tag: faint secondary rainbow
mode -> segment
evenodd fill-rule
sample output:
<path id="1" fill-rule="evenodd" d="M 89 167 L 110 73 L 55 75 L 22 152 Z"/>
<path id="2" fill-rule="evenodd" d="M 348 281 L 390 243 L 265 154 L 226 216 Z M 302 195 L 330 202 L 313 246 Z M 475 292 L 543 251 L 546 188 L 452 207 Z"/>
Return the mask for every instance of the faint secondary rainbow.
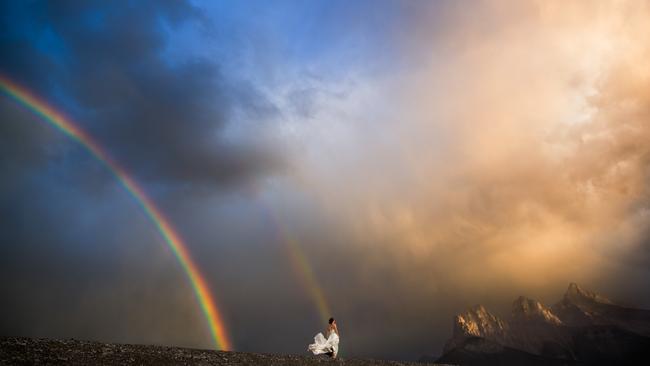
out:
<path id="1" fill-rule="evenodd" d="M 292 236 L 285 234 L 284 238 L 290 257 L 295 269 L 302 275 L 301 278 L 305 287 L 307 288 L 310 293 L 313 300 L 316 304 L 320 316 L 323 323 L 326 323 L 332 314 L 329 307 L 321 287 L 317 281 L 309 261 L 300 247 L 298 242 Z M 279 229 L 280 233 L 283 229 Z"/>
<path id="2" fill-rule="evenodd" d="M 206 318 L 211 335 L 217 348 L 223 350 L 230 350 L 232 346 L 226 331 L 222 317 L 211 294 L 204 278 L 190 256 L 187 247 L 181 238 L 175 231 L 169 222 L 133 178 L 109 156 L 107 152 L 84 131 L 61 113 L 57 111 L 35 95 L 6 77 L 0 74 L 0 88 L 13 99 L 65 134 L 77 141 L 82 145 L 114 174 L 122 185 L 134 198 L 140 205 L 148 217 L 152 221 L 179 262 L 187 275 L 202 310 Z"/>
<path id="3" fill-rule="evenodd" d="M 301 248 L 297 239 L 289 232 L 284 224 L 279 220 L 278 215 L 274 214 L 269 207 L 263 206 L 269 217 L 274 227 L 277 231 L 277 236 L 285 245 L 290 259 L 293 266 L 305 288 L 309 293 L 317 308 L 321 320 L 326 323 L 332 314 L 322 288 L 317 280 L 311 265 L 308 259 Z"/>

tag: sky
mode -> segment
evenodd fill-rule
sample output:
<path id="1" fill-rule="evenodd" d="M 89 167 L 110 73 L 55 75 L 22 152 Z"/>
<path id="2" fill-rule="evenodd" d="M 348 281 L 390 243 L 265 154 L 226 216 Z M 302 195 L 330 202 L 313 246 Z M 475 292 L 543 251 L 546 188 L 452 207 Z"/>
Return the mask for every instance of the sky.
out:
<path id="1" fill-rule="evenodd" d="M 650 309 L 650 69 L 650 5 L 643 1 L 564 2 L 560 1 L 309 1 L 0 1 L 0 74 L 38 96 L 85 131 L 144 189 L 182 238 L 216 301 L 235 351 L 303 353 L 330 313 L 340 326 L 342 356 L 414 360 L 425 354 L 439 354 L 452 329 L 452 316 L 478 303 L 505 317 L 514 298 L 523 294 L 552 306 L 572 281 L 627 305 Z M 112 173 L 85 148 L 3 93 L 0 105 L 0 335 L 67 338 L 211 348 L 215 345 L 186 273 L 152 223 Z"/>

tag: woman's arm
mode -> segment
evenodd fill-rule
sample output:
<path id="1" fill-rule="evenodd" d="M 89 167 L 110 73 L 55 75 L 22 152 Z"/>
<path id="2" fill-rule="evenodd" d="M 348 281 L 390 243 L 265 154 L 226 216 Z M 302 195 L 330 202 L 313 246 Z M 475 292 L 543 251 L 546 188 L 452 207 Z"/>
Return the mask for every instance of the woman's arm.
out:
<path id="1" fill-rule="evenodd" d="M 341 336 L 340 335 L 337 325 L 334 325 L 333 327 L 335 331 L 337 334 L 337 335 Z"/>

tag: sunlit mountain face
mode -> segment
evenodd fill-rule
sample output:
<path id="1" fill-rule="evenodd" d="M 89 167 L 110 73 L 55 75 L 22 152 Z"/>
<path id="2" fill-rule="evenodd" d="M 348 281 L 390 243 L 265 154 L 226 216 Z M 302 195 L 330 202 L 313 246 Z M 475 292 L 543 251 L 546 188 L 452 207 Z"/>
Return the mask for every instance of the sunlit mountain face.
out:
<path id="1" fill-rule="evenodd" d="M 340 356 L 406 359 L 442 352 L 455 316 L 480 303 L 505 320 L 514 298 L 525 295 L 551 305 L 572 281 L 630 307 L 650 309 L 650 68 L 650 4 L 633 0 L 592 3 L 535 1 L 425 2 L 396 1 L 236 2 L 194 1 L 162 2 L 5 2 L 0 5 L 0 272 L 0 335 L 73 338 L 280 353 L 302 353 L 330 316 L 336 317 L 341 334 Z"/>

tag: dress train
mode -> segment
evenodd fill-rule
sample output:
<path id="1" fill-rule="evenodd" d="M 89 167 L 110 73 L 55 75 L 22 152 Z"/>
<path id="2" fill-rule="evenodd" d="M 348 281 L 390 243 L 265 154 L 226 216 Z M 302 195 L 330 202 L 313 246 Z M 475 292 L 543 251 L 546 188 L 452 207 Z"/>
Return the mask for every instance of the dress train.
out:
<path id="1" fill-rule="evenodd" d="M 330 353 L 330 351 L 333 355 L 333 357 L 336 357 L 338 352 L 339 338 L 337 332 L 331 331 L 327 340 L 322 333 L 318 333 L 314 338 L 315 343 L 308 345 L 308 350 L 312 352 L 315 355 Z"/>

